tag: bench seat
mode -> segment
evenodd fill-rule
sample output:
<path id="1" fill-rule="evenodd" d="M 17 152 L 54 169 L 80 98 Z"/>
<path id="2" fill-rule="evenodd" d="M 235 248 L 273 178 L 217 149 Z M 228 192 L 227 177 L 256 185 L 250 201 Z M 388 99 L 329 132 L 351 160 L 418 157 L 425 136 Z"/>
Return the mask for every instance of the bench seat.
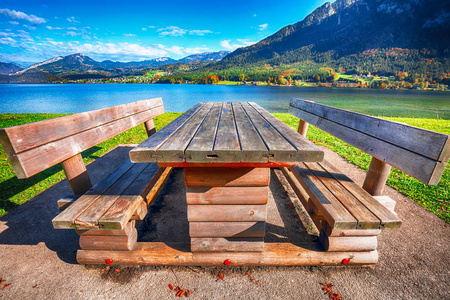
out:
<path id="1" fill-rule="evenodd" d="M 325 160 L 318 163 L 300 163 L 295 167 L 287 168 L 283 170 L 294 190 L 308 211 L 320 231 L 319 241 L 326 251 L 367 251 L 376 249 L 376 236 L 380 233 L 380 229 L 390 229 L 399 228 L 402 222 L 395 212 L 391 211 L 348 177 L 340 172 L 330 163 Z"/>
<path id="2" fill-rule="evenodd" d="M 85 193 L 52 220 L 53 225 L 55 229 L 74 229 L 85 230 L 90 229 L 113 230 L 123 230 L 132 218 L 141 219 L 147 214 L 147 205 L 146 196 L 155 185 L 165 168 L 161 168 L 155 163 L 131 163 L 128 159 L 113 172 Z"/>

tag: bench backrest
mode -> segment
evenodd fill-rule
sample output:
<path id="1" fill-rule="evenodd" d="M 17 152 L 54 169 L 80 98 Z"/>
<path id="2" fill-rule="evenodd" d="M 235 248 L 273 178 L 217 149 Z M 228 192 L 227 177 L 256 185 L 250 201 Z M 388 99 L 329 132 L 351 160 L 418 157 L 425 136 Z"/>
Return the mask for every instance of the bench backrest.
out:
<path id="1" fill-rule="evenodd" d="M 411 126 L 332 107 L 305 100 L 291 99 L 289 112 L 293 115 L 369 154 L 380 161 L 388 164 L 427 184 L 437 184 L 444 170 L 446 161 L 450 158 L 450 140 L 448 135 Z"/>
<path id="2" fill-rule="evenodd" d="M 156 98 L 82 113 L 75 114 L 57 118 L 0 129 L 0 141 L 18 178 L 27 178 L 40 172 L 58 163 L 62 162 L 67 175 L 66 167 L 73 168 L 73 164 L 63 164 L 79 154 L 77 161 L 81 159 L 80 153 L 118 134 L 150 120 L 164 112 L 162 98 Z"/>

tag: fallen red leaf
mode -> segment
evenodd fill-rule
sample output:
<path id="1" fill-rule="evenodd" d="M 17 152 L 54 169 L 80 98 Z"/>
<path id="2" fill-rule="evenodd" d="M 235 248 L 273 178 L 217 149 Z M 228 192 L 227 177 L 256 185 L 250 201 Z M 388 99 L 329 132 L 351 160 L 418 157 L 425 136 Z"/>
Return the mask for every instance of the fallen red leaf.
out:
<path id="1" fill-rule="evenodd" d="M 3 288 L 3 290 L 12 284 L 10 283 L 9 284 L 5 284 L 7 285 L 3 286 L 2 290 Z"/>

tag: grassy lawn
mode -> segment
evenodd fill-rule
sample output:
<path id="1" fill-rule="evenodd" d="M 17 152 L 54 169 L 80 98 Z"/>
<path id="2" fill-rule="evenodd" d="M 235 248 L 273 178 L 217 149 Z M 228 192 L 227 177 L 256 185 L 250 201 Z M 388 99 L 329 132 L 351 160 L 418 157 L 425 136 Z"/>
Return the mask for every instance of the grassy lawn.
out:
<path id="1" fill-rule="evenodd" d="M 0 148 L 0 216 L 4 215 L 13 208 L 22 204 L 64 178 L 64 173 L 59 164 L 28 179 L 17 180 L 2 148 Z M 392 170 L 388 180 L 389 185 L 410 198 L 449 223 L 450 223 L 450 168 L 448 164 L 438 186 L 428 186 L 395 169 Z M 368 169 L 371 157 L 363 152 L 314 127 L 310 126 L 307 137 L 316 144 L 326 146 L 364 170 Z M 91 162 L 119 144 L 142 142 L 146 137 L 144 126 L 140 125 L 100 144 L 84 152 L 83 156 L 85 163 Z M 450 134 L 450 120 L 402 118 L 386 118 L 394 121 L 406 123 L 415 126 L 448 134 Z M 7 127 L 37 121 L 63 115 L 47 114 L 0 114 L 0 127 Z M 181 113 L 166 113 L 155 118 L 155 125 L 158 130 L 177 117 Z M 292 115 L 276 113 L 274 115 L 296 130 L 299 120 Z"/>

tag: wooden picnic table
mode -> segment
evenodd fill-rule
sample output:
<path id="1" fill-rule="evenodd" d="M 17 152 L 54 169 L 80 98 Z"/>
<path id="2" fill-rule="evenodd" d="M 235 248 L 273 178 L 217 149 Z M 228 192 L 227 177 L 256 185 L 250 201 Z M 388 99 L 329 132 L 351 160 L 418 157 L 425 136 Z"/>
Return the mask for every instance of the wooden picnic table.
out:
<path id="1" fill-rule="evenodd" d="M 203 102 L 196 105 L 178 118 L 154 134 L 130 152 L 131 162 L 156 162 L 162 167 L 183 167 L 185 172 L 186 196 L 188 207 L 188 219 L 190 226 L 191 252 L 262 251 L 264 246 L 265 223 L 267 214 L 266 209 L 270 176 L 270 167 L 293 166 L 299 162 L 317 162 L 323 160 L 324 153 L 318 147 L 257 104 L 250 102 Z"/>

